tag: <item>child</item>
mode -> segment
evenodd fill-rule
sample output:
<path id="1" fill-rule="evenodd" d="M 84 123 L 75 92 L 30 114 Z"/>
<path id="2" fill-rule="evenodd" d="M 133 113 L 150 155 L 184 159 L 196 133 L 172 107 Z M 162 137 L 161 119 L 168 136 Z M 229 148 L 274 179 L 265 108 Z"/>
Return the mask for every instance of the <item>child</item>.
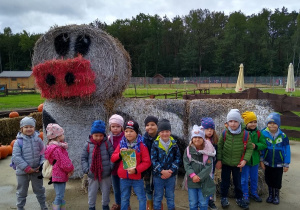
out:
<path id="1" fill-rule="evenodd" d="M 139 202 L 139 210 L 146 210 L 146 197 L 144 189 L 144 186 L 141 174 L 145 170 L 150 167 L 151 163 L 147 147 L 143 144 L 142 140 L 142 136 L 138 134 L 139 132 L 139 126 L 137 122 L 133 120 L 126 122 L 124 127 L 125 131 L 125 135 L 118 146 L 115 150 L 111 158 L 111 162 L 116 162 L 122 159 L 121 151 L 125 151 L 129 149 L 134 149 L 136 157 L 136 167 L 125 170 L 123 166 L 123 161 L 121 161 L 118 170 L 118 174 L 120 178 L 121 192 L 121 210 L 127 210 L 129 206 L 131 191 L 131 186 L 138 198 Z"/>
<path id="2" fill-rule="evenodd" d="M 267 148 L 262 152 L 262 156 L 261 160 L 263 160 L 262 168 L 265 169 L 265 180 L 268 186 L 269 190 L 269 195 L 266 202 L 276 204 L 280 204 L 279 194 L 282 184 L 282 177 L 283 173 L 288 171 L 291 158 L 291 154 L 290 149 L 289 140 L 285 133 L 282 132 L 280 128 L 280 115 L 277 113 L 271 113 L 267 118 L 267 128 L 262 130 L 262 134 L 266 140 Z"/>
<path id="3" fill-rule="evenodd" d="M 205 140 L 208 140 L 213 146 L 216 152 L 217 152 L 218 136 L 216 133 L 215 129 L 215 125 L 212 118 L 208 117 L 204 118 L 203 117 L 201 121 L 201 125 L 204 129 L 205 135 Z M 208 205 L 210 208 L 211 209 L 217 209 L 212 196 L 211 196 L 209 200 Z M 216 161 L 216 157 L 214 157 L 213 159 L 212 176 L 210 177 L 214 178 L 215 169 Z"/>
<path id="4" fill-rule="evenodd" d="M 13 149 L 12 158 L 13 163 L 16 165 L 17 189 L 17 206 L 18 210 L 24 209 L 25 204 L 28 191 L 29 183 L 31 180 L 33 191 L 36 195 L 38 201 L 40 205 L 41 209 L 48 209 L 45 202 L 45 189 L 43 186 L 43 180 L 38 178 L 41 174 L 41 171 L 39 169 L 44 161 L 44 145 L 42 140 L 38 137 L 39 133 L 35 131 L 36 120 L 31 117 L 24 117 L 20 122 L 20 131 L 17 135 L 17 140 L 14 145 Z"/>
<path id="5" fill-rule="evenodd" d="M 171 138 L 171 124 L 167 119 L 163 119 L 158 122 L 158 132 L 159 134 L 152 146 L 151 153 L 151 159 L 153 167 L 154 194 L 154 210 L 161 210 L 161 203 L 165 194 L 168 209 L 175 209 L 174 196 L 176 177 L 179 167 L 181 163 L 181 157 L 178 145 L 177 146 L 176 142 L 172 136 Z"/>
<path id="6" fill-rule="evenodd" d="M 52 180 L 55 190 L 56 196 L 52 204 L 53 210 L 66 209 L 65 205 L 66 205 L 64 198 L 66 183 L 69 177 L 73 174 L 74 168 L 73 164 L 69 158 L 67 150 L 68 144 L 63 140 L 65 139 L 64 135 L 64 131 L 58 124 L 54 124 L 50 123 L 46 128 L 48 141 L 47 146 L 45 153 L 45 157 L 53 167 L 52 168 Z"/>
<path id="7" fill-rule="evenodd" d="M 221 184 L 221 204 L 223 208 L 229 207 L 228 197 L 227 199 L 228 192 L 230 185 L 230 176 L 232 172 L 233 182 L 235 187 L 235 191 L 236 201 L 237 205 L 244 209 L 248 209 L 248 205 L 243 199 L 243 195 L 241 187 L 241 175 L 240 171 L 250 159 L 253 149 L 250 136 L 248 132 L 244 131 L 244 128 L 241 123 L 242 119 L 240 113 L 238 109 L 231 109 L 227 115 L 227 120 L 228 126 L 219 138 L 218 147 L 217 160 L 216 169 L 222 169 L 221 176 L 222 181 Z M 247 137 L 247 141 L 244 140 L 244 136 Z"/>
<path id="8" fill-rule="evenodd" d="M 105 130 L 105 124 L 102 120 L 97 120 L 92 123 L 91 129 L 91 134 L 88 139 L 83 148 L 81 158 L 82 172 L 88 175 L 88 198 L 89 210 L 95 210 L 98 189 L 100 187 L 102 194 L 102 210 L 109 210 L 109 205 L 110 199 L 109 197 L 111 185 L 111 172 L 113 165 L 110 160 L 111 156 L 113 152 L 113 147 L 106 137 Z"/>
<path id="9" fill-rule="evenodd" d="M 145 129 L 146 131 L 143 137 L 143 142 L 147 147 L 150 155 L 151 151 L 152 145 L 154 141 L 157 137 L 158 135 L 157 131 L 158 127 L 157 126 L 158 120 L 159 119 L 153 116 L 148 116 L 144 121 L 145 125 Z M 144 181 L 145 185 L 145 189 L 147 198 L 147 210 L 153 210 L 153 187 L 152 170 L 152 166 L 150 166 L 143 174 Z"/>
<path id="10" fill-rule="evenodd" d="M 257 128 L 257 118 L 254 112 L 247 111 L 242 114 L 242 117 L 246 126 L 245 130 L 246 129 L 250 134 L 253 148 L 253 152 L 249 162 L 242 168 L 241 182 L 243 194 L 243 198 L 246 203 L 249 204 L 249 196 L 248 192 L 249 174 L 250 176 L 250 181 L 251 189 L 250 198 L 257 202 L 262 202 L 262 200 L 258 195 L 257 191 L 258 181 L 258 168 L 260 161 L 260 151 L 266 149 L 267 146 L 264 137 L 260 133 L 260 132 Z"/>
<path id="11" fill-rule="evenodd" d="M 187 179 L 189 202 L 189 206 L 191 210 L 198 210 L 198 206 L 201 210 L 208 208 L 208 204 L 209 196 L 215 192 L 215 183 L 210 175 L 212 171 L 213 165 L 213 157 L 216 153 L 214 148 L 210 141 L 205 140 L 205 135 L 203 131 L 195 124 L 193 127 L 190 144 L 185 151 L 183 158 L 184 165 L 187 175 Z"/>

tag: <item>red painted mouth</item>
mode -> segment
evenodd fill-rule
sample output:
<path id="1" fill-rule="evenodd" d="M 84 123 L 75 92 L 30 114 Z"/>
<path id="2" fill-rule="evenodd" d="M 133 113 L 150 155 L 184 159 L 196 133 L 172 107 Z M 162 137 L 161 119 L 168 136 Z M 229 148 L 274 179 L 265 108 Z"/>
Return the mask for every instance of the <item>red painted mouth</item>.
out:
<path id="1" fill-rule="evenodd" d="M 59 98 L 82 97 L 91 95 L 96 90 L 95 79 L 95 73 L 91 69 L 90 61 L 85 59 L 81 56 L 72 59 L 62 60 L 50 60 L 40 64 L 36 65 L 33 69 L 33 74 L 35 78 L 37 85 L 41 91 L 41 96 L 48 99 Z"/>

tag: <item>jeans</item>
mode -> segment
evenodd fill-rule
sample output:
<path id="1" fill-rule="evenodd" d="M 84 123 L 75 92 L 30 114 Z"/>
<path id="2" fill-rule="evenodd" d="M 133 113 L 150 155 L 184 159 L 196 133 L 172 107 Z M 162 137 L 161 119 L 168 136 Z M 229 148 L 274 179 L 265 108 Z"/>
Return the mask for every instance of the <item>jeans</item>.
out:
<path id="1" fill-rule="evenodd" d="M 144 183 L 142 179 L 138 180 L 128 179 L 120 179 L 121 193 L 121 210 L 128 210 L 129 203 L 130 201 L 131 192 L 131 188 L 132 186 L 135 193 L 137 196 L 139 203 L 139 210 L 146 210 L 146 197 L 144 189 Z"/>
<path id="2" fill-rule="evenodd" d="M 65 191 L 66 186 L 66 182 L 61 182 L 63 183 L 53 183 L 54 188 L 56 195 L 55 200 L 54 198 L 53 204 L 57 205 L 61 205 L 63 203 Z"/>
<path id="3" fill-rule="evenodd" d="M 198 210 L 198 206 L 200 209 L 201 210 L 207 210 L 208 208 L 208 204 L 209 196 L 207 197 L 203 197 L 202 191 L 201 188 L 189 188 L 188 190 L 188 194 L 189 204 L 190 210 Z"/>
<path id="4" fill-rule="evenodd" d="M 114 192 L 115 202 L 116 204 L 121 205 L 121 194 L 120 183 L 120 179 L 118 175 L 113 175 L 111 176 L 112 178 L 112 183 Z"/>
<path id="5" fill-rule="evenodd" d="M 176 177 L 174 176 L 169 177 L 171 178 L 166 179 L 162 179 L 159 177 L 156 176 L 153 178 L 154 182 L 154 189 L 153 208 L 156 209 L 161 209 L 161 203 L 163 199 L 164 193 L 167 203 L 168 210 L 169 209 L 175 209 L 174 197 L 175 197 L 174 193 L 175 189 L 175 185 Z"/>
<path id="6" fill-rule="evenodd" d="M 257 195 L 258 177 L 258 165 L 252 166 L 246 165 L 242 168 L 241 181 L 241 182 L 243 194 L 248 194 L 249 192 L 248 188 L 249 174 L 250 176 L 250 184 L 251 194 Z"/>
<path id="7" fill-rule="evenodd" d="M 221 180 L 222 180 L 221 185 L 221 197 L 223 198 L 228 196 L 228 192 L 230 185 L 230 177 L 231 173 L 232 173 L 234 188 L 235 186 L 235 196 L 237 199 L 241 199 L 243 196 L 242 190 L 241 187 L 241 175 L 240 168 L 233 166 L 223 165 L 225 164 L 222 165 Z"/>

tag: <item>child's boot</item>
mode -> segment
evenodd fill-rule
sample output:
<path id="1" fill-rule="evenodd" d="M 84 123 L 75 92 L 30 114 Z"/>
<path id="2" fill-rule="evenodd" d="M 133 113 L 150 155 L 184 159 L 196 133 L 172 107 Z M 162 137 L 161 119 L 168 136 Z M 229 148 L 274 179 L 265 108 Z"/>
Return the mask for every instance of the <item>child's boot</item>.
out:
<path id="1" fill-rule="evenodd" d="M 273 204 L 278 205 L 280 202 L 279 193 L 279 189 L 275 188 L 274 189 L 274 193 Z"/>
<path id="2" fill-rule="evenodd" d="M 113 205 L 110 210 L 120 210 L 121 208 L 121 206 L 117 204 L 113 204 Z"/>
<path id="3" fill-rule="evenodd" d="M 147 200 L 147 205 L 146 210 L 153 210 L 153 200 Z"/>
<path id="4" fill-rule="evenodd" d="M 60 206 L 60 210 L 66 210 L 66 204 L 65 200 L 63 200 L 61 205 Z"/>
<path id="5" fill-rule="evenodd" d="M 102 209 L 105 210 L 109 210 L 109 206 L 107 205 L 103 206 L 105 205 L 102 205 Z"/>
<path id="6" fill-rule="evenodd" d="M 267 203 L 273 203 L 273 198 L 274 196 L 273 195 L 274 191 L 273 193 L 273 188 L 271 187 L 267 188 L 269 189 L 269 195 L 267 199 L 266 200 Z"/>
<path id="7" fill-rule="evenodd" d="M 60 205 L 55 205 L 57 204 L 52 203 L 52 209 L 55 210 L 60 210 Z"/>

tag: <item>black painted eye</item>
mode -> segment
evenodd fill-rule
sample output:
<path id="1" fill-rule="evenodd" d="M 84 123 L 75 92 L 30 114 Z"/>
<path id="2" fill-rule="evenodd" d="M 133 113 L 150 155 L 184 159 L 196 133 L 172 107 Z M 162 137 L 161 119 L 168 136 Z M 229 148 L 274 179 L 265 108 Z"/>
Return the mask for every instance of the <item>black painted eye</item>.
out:
<path id="1" fill-rule="evenodd" d="M 77 37 L 75 45 L 75 55 L 76 57 L 78 53 L 84 56 L 85 55 L 88 53 L 90 44 L 91 42 L 90 37 L 87 35 L 81 35 Z"/>
<path id="2" fill-rule="evenodd" d="M 59 35 L 55 38 L 54 43 L 55 49 L 58 55 L 59 54 L 61 56 L 65 56 L 69 51 L 70 42 L 70 38 L 68 34 L 67 33 L 63 33 Z"/>
<path id="3" fill-rule="evenodd" d="M 72 85 L 74 83 L 75 77 L 73 73 L 68 72 L 65 76 L 65 80 L 68 86 Z"/>
<path id="4" fill-rule="evenodd" d="M 55 78 L 52 74 L 48 74 L 46 78 L 46 83 L 51 86 L 55 84 L 56 83 L 56 79 Z"/>

